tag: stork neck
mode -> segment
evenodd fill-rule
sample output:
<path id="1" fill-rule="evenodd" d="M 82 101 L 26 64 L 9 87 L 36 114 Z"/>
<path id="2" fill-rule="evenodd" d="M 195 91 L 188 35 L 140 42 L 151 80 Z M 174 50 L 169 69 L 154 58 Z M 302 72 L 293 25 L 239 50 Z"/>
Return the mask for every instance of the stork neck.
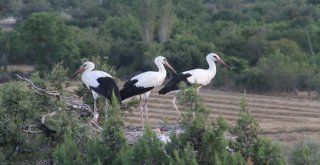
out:
<path id="1" fill-rule="evenodd" d="M 209 66 L 208 70 L 212 71 L 216 71 L 216 65 L 214 61 L 207 61 L 209 65 Z"/>
<path id="2" fill-rule="evenodd" d="M 161 62 L 157 62 L 156 64 L 159 70 L 158 72 L 162 73 L 166 73 L 166 70 L 164 66 Z"/>

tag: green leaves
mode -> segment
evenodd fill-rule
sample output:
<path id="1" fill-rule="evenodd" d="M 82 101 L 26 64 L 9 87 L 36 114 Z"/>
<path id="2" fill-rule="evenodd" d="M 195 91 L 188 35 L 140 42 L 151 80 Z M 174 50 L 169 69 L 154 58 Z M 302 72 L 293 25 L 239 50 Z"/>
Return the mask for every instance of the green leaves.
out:
<path id="1" fill-rule="evenodd" d="M 72 165 L 76 164 L 80 165 L 84 164 L 82 158 L 81 159 L 81 154 L 77 145 L 74 141 L 71 135 L 71 130 L 69 129 L 70 130 L 66 130 L 64 137 L 64 142 L 57 147 L 54 153 L 54 155 L 55 159 L 58 164 L 68 165 Z"/>
<path id="2" fill-rule="evenodd" d="M 24 22 L 21 29 L 21 34 L 24 40 L 28 50 L 35 59 L 38 65 L 39 69 L 47 70 L 52 68 L 55 63 L 64 59 L 66 64 L 70 64 L 70 59 L 79 57 L 79 52 L 78 48 L 75 44 L 74 40 L 73 35 L 70 28 L 66 26 L 63 19 L 59 14 L 55 13 L 48 13 L 43 12 L 39 13 L 36 13 L 27 18 Z"/>
<path id="3" fill-rule="evenodd" d="M 237 121 L 235 126 L 232 131 L 232 134 L 236 136 L 236 143 L 237 150 L 239 150 L 243 156 L 247 159 L 254 153 L 250 150 L 253 145 L 255 144 L 258 137 L 258 134 L 260 130 L 259 124 L 258 122 L 250 112 L 247 106 L 246 100 L 245 96 L 244 96 L 241 101 L 241 107 L 239 115 L 239 119 Z"/>
<path id="4" fill-rule="evenodd" d="M 251 149 L 252 153 L 253 153 L 251 157 L 254 164 L 261 165 L 267 165 L 265 164 L 272 165 L 283 165 L 287 164 L 285 160 L 281 154 L 280 147 L 275 144 L 273 144 L 271 140 L 263 137 L 260 138 L 259 137 L 254 145 L 253 145 Z"/>
<path id="5" fill-rule="evenodd" d="M 296 143 L 293 147 L 290 154 L 289 159 L 290 163 L 294 165 L 311 165 L 318 164 L 320 161 L 320 144 L 318 139 L 307 139 Z"/>

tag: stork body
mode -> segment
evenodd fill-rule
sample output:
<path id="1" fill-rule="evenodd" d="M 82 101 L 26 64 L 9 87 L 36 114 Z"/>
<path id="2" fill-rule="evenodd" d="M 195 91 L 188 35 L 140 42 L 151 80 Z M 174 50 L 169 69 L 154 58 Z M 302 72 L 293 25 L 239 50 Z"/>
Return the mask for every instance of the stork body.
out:
<path id="1" fill-rule="evenodd" d="M 174 73 L 175 71 L 174 70 L 167 61 L 164 57 L 160 56 L 157 56 L 154 61 L 159 70 L 157 71 L 151 71 L 145 72 L 135 76 L 129 80 L 124 84 L 122 89 L 120 91 L 121 99 L 124 100 L 128 98 L 136 95 L 140 95 L 140 104 L 139 108 L 141 112 L 141 116 L 142 128 L 144 125 L 143 114 L 144 110 L 146 114 L 146 118 L 148 119 L 148 112 L 147 103 L 150 92 L 156 87 L 160 86 L 163 82 L 166 76 L 166 71 L 165 66 L 172 70 Z"/>
<path id="2" fill-rule="evenodd" d="M 96 115 L 98 114 L 96 105 L 96 101 L 97 99 L 100 95 L 105 97 L 106 99 L 106 110 L 109 102 L 112 104 L 116 102 L 120 104 L 121 104 L 121 99 L 119 90 L 117 85 L 115 81 L 111 75 L 107 73 L 102 71 L 96 70 L 93 71 L 94 67 L 94 63 L 90 62 L 85 62 L 79 69 L 79 70 L 74 73 L 72 77 L 72 78 L 76 76 L 77 74 L 82 73 L 82 74 L 81 78 L 84 84 L 91 90 L 94 101 L 94 119 L 97 120 L 97 116 Z M 113 98 L 113 93 L 114 95 L 116 100 L 112 100 Z"/>
<path id="3" fill-rule="evenodd" d="M 223 60 L 217 55 L 213 53 L 211 53 L 206 56 L 206 59 L 209 65 L 209 69 L 195 69 L 183 72 L 173 77 L 163 88 L 159 90 L 159 94 L 162 95 L 166 94 L 173 91 L 179 92 L 179 84 L 182 82 L 189 86 L 193 84 L 195 84 L 199 85 L 198 91 L 202 86 L 208 85 L 215 76 L 216 74 L 216 64 L 214 63 L 220 63 L 225 65 L 229 67 L 227 64 L 225 64 Z M 176 97 L 175 95 L 172 101 L 172 102 L 178 114 L 180 115 L 180 113 L 175 103 L 177 95 Z"/>

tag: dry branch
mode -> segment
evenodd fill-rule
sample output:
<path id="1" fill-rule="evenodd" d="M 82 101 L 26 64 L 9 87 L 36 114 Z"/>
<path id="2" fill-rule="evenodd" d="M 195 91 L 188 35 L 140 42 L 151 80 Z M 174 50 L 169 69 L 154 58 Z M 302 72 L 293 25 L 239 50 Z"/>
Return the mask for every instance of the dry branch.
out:
<path id="1" fill-rule="evenodd" d="M 61 95 L 58 91 L 52 91 L 43 89 L 37 86 L 30 80 L 26 78 L 22 77 L 18 74 L 15 74 L 16 77 L 20 80 L 28 82 L 32 89 L 34 89 L 38 94 L 43 95 L 53 96 L 64 102 L 67 106 L 75 109 L 84 110 L 89 112 L 93 112 L 92 111 L 89 105 L 81 103 L 75 102 L 76 99 L 70 96 L 65 96 Z"/>
<path id="2" fill-rule="evenodd" d="M 38 131 L 32 130 L 33 127 L 37 128 L 37 125 L 30 125 L 22 127 L 21 126 L 20 130 L 26 133 L 35 134 L 40 133 L 43 131 Z"/>
<path id="3" fill-rule="evenodd" d="M 32 89 L 37 93 L 41 95 L 46 95 L 48 96 L 55 97 L 65 103 L 67 106 L 72 108 L 77 109 L 91 113 L 92 111 L 89 105 L 83 103 L 82 100 L 83 96 L 81 97 L 81 101 L 75 101 L 79 99 L 69 96 L 65 96 L 61 95 L 58 91 L 46 90 L 37 86 L 30 80 L 19 75 L 20 74 L 15 74 L 15 75 L 19 80 L 28 82 Z M 60 109 L 58 110 L 45 115 L 42 115 L 40 120 L 38 121 L 40 122 L 38 128 L 50 135 L 56 131 L 52 130 L 45 125 L 44 126 L 45 118 L 47 117 L 56 115 L 58 111 L 62 110 Z M 103 130 L 97 123 L 97 121 L 99 114 L 92 113 L 92 114 L 94 118 L 87 124 L 90 124 L 95 131 L 99 132 Z M 31 133 L 38 133 L 42 131 L 33 131 L 29 130 L 23 130 L 24 132 Z"/>

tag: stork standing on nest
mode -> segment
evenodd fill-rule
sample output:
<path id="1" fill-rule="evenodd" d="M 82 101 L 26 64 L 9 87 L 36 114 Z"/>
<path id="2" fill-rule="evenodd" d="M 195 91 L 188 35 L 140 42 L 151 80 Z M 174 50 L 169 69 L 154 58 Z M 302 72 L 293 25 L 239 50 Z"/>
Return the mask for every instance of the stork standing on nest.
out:
<path id="1" fill-rule="evenodd" d="M 112 106 L 114 103 L 121 104 L 121 99 L 118 87 L 115 81 L 111 75 L 105 72 L 97 70 L 93 70 L 95 66 L 94 63 L 87 61 L 70 77 L 73 78 L 80 73 L 82 73 L 82 74 L 81 78 L 84 84 L 92 91 L 92 95 L 94 100 L 94 105 L 93 122 L 97 123 L 97 121 L 99 114 L 97 111 L 96 101 L 99 96 L 101 95 L 105 97 L 106 99 L 106 108 L 105 106 L 106 110 L 108 106 L 108 102 L 110 102 Z M 117 100 L 112 100 L 114 98 Z M 114 95 L 115 97 L 112 96 Z"/>
<path id="2" fill-rule="evenodd" d="M 160 56 L 156 57 L 154 61 L 159 70 L 157 71 L 151 71 L 145 72 L 135 76 L 126 82 L 125 83 L 120 91 L 121 99 L 124 100 L 128 98 L 136 95 L 140 95 L 140 105 L 139 107 L 141 114 L 142 129 L 144 127 L 143 112 L 145 111 L 146 115 L 146 119 L 148 119 L 148 112 L 147 103 L 150 92 L 156 87 L 160 86 L 163 82 L 165 78 L 167 73 L 166 72 L 165 66 L 170 69 L 175 73 L 177 73 L 175 71 L 168 62 L 165 57 Z"/>
<path id="3" fill-rule="evenodd" d="M 206 85 L 209 84 L 216 74 L 216 63 L 222 64 L 230 68 L 218 55 L 214 53 L 211 53 L 206 56 L 206 59 L 209 65 L 209 69 L 195 69 L 183 72 L 176 75 L 161 89 L 160 88 L 159 93 L 160 95 L 164 95 L 172 91 L 174 91 L 178 92 L 179 90 L 179 84 L 182 82 L 186 83 L 186 85 L 191 86 L 189 85 L 195 84 L 199 85 L 198 92 L 201 87 Z M 177 96 L 175 95 L 172 101 L 173 104 L 179 116 L 180 116 L 180 113 L 176 105 L 176 98 Z"/>

